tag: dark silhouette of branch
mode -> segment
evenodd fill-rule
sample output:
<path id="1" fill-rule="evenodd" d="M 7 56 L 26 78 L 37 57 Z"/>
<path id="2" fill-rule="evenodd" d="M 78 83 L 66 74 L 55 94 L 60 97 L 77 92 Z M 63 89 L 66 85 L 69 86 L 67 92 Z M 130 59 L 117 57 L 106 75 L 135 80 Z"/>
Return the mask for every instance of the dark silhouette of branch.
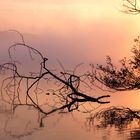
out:
<path id="1" fill-rule="evenodd" d="M 57 72 L 49 69 L 47 64 L 48 62 L 48 58 L 44 57 L 42 53 L 38 50 L 26 44 L 24 39 L 22 35 L 20 34 L 22 42 L 20 43 L 16 43 L 9 47 L 8 51 L 10 60 L 8 63 L 5 63 L 0 65 L 0 69 L 1 73 L 6 73 L 7 71 L 11 74 L 3 80 L 1 88 L 1 94 L 2 100 L 11 105 L 11 108 L 14 112 L 17 107 L 24 106 L 30 106 L 36 109 L 41 115 L 42 116 L 40 120 L 40 126 L 43 126 L 43 119 L 49 115 L 55 112 L 62 113 L 67 112 L 71 112 L 75 110 L 80 111 L 80 107 L 85 103 L 89 102 L 93 102 L 101 104 L 106 104 L 110 102 L 103 99 L 105 99 L 111 96 L 110 95 L 106 95 L 97 97 L 94 97 L 87 93 L 82 92 L 81 87 L 82 89 L 82 85 L 90 85 L 90 81 L 88 81 L 88 77 L 87 74 L 77 75 L 75 71 L 77 70 L 78 66 L 77 64 L 76 68 L 72 71 L 66 71 L 63 65 L 62 65 L 60 61 L 59 63 L 63 71 Z M 39 65 L 40 66 L 36 68 L 38 72 L 37 73 L 31 72 L 27 74 L 22 74 L 22 73 L 19 68 L 19 65 L 23 65 L 17 60 L 15 60 L 15 56 L 13 53 L 18 47 L 23 48 L 29 52 L 29 54 L 25 54 L 30 56 L 31 60 L 31 61 L 35 61 L 34 57 L 35 58 L 40 60 Z M 52 87 L 52 88 L 47 89 L 47 94 L 46 92 L 41 86 L 41 82 L 48 83 L 53 83 L 53 84 L 56 88 L 56 89 Z M 23 89 L 22 84 L 24 84 L 24 95 L 22 95 L 21 90 Z M 42 104 L 41 100 L 45 100 Z M 51 97 L 51 101 L 49 100 Z"/>
<path id="2" fill-rule="evenodd" d="M 123 0 L 123 8 L 124 10 L 122 11 L 128 14 L 134 14 L 132 15 L 139 14 L 140 13 L 140 9 L 138 3 L 139 0 Z"/>
<path id="3" fill-rule="evenodd" d="M 129 108 L 121 107 L 115 107 L 113 106 L 105 109 L 103 109 L 101 110 L 96 113 L 92 116 L 87 119 L 88 123 L 93 125 L 94 124 L 97 126 L 95 127 L 101 128 L 105 128 L 109 126 L 112 127 L 119 128 L 120 130 L 124 128 L 128 128 L 126 127 L 131 124 L 135 119 L 135 121 L 137 120 L 139 125 L 140 121 L 140 110 L 133 110 Z M 98 125 L 96 125 L 97 123 L 98 121 Z"/>
<path id="4" fill-rule="evenodd" d="M 105 66 L 101 65 L 97 65 L 97 67 L 94 67 L 92 64 L 91 67 L 92 69 L 88 76 L 91 81 L 93 81 L 93 85 L 94 83 L 94 81 L 98 81 L 98 86 L 99 84 L 99 83 L 105 86 L 105 88 L 107 87 L 116 91 L 125 91 L 129 90 L 140 89 L 140 39 L 139 37 L 135 39 L 134 40 L 135 44 L 132 50 L 133 56 L 128 60 L 125 58 L 123 58 L 120 62 L 120 66 L 116 67 L 112 62 L 111 58 L 108 55 L 106 59 L 106 64 Z"/>
<path id="5" fill-rule="evenodd" d="M 120 66 L 115 66 L 112 62 L 111 58 L 108 55 L 106 58 L 106 64 L 104 65 L 99 65 L 95 66 L 91 63 L 91 69 L 88 73 L 87 75 L 92 84 L 96 86 L 97 83 L 97 87 L 103 90 L 118 91 L 139 90 L 140 88 L 140 37 L 138 36 L 134 41 L 134 46 L 132 49 L 132 57 L 129 59 L 123 58 L 120 62 Z M 96 128 L 105 128 L 110 127 L 116 128 L 120 130 L 124 130 L 124 128 L 127 128 L 135 123 L 138 127 L 139 130 L 140 126 L 140 110 L 135 110 L 130 108 L 124 107 L 116 107 L 112 107 L 106 108 L 99 111 L 88 118 L 88 123 L 98 127 Z M 130 129 L 130 139 L 137 138 L 139 139 L 138 131 L 133 130 L 131 131 Z"/>

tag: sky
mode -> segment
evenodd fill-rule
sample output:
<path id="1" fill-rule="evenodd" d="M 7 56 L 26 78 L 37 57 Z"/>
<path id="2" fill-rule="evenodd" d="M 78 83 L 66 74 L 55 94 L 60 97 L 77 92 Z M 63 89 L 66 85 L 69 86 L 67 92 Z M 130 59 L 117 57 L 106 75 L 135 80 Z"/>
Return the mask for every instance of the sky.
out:
<path id="1" fill-rule="evenodd" d="M 139 35 L 140 30 L 139 23 L 140 19 L 140 15 L 133 16 L 121 12 L 122 8 L 122 0 L 101 0 L 103 1 L 95 0 L 39 0 L 5 0 L 0 2 L 0 38 L 1 46 L 0 44 L 1 53 L 12 41 L 16 41 L 18 37 L 13 33 L 6 33 L 9 35 L 5 35 L 4 31 L 11 29 L 15 29 L 22 33 L 29 44 L 40 50 L 45 51 L 50 60 L 55 61 L 59 58 L 65 65 L 70 65 L 83 62 L 84 63 L 102 63 L 106 55 L 110 55 L 115 61 L 121 60 L 120 59 L 125 56 L 129 57 L 131 49 L 133 45 L 133 39 Z M 3 52 L 1 56 L 2 57 L 6 56 Z"/>
<path id="2" fill-rule="evenodd" d="M 58 59 L 66 68 L 72 67 L 74 68 L 76 64 L 83 63 L 89 66 L 89 63 L 104 63 L 106 55 L 110 55 L 116 64 L 121 58 L 125 57 L 130 57 L 131 54 L 130 51 L 133 46 L 133 41 L 140 33 L 140 15 L 132 15 L 126 14 L 122 12 L 122 0 L 0 0 L 0 63 L 7 61 L 8 57 L 7 48 L 15 42 L 20 42 L 21 38 L 16 32 L 7 31 L 10 30 L 16 30 L 23 34 L 24 37 L 27 44 L 37 49 L 47 56 L 50 64 L 53 70 L 56 68 L 54 66 L 58 63 Z M 27 68 L 29 66 L 27 62 L 27 51 L 20 49 L 16 50 L 19 58 L 25 61 L 27 65 L 23 68 Z M 50 136 L 50 138 L 64 136 L 62 131 L 61 134 L 58 130 L 62 130 L 64 129 L 60 129 L 63 125 L 55 131 L 52 131 L 56 129 L 50 129 L 51 132 L 56 132 L 52 135 L 48 135 L 46 132 L 41 135 L 45 138 Z M 74 135 L 72 138 L 77 140 L 77 134 L 82 134 L 81 139 L 87 137 L 84 133 L 82 129 L 75 131 L 72 125 L 72 131 L 67 135 Z M 120 98 L 120 94 L 118 94 L 112 102 L 118 105 L 120 99 L 122 104 L 127 97 L 124 95 Z M 136 106 L 140 107 L 139 106 L 139 98 L 137 98 L 130 96 L 134 103 L 138 100 Z M 40 136 L 33 135 L 34 139 L 38 139 Z M 66 128 L 66 132 L 69 132 L 67 125 L 63 128 Z M 33 70 L 33 66 L 31 65 L 31 66 Z M 126 103 L 131 104 L 129 103 L 125 101 Z M 74 136 L 75 132 L 77 132 Z"/>

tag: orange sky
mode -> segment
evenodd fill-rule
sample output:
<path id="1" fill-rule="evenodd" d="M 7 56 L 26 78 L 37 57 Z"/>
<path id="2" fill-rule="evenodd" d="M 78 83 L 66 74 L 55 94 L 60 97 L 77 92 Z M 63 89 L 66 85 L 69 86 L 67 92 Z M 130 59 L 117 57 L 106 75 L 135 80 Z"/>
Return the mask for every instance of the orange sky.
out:
<path id="1" fill-rule="evenodd" d="M 116 18 L 121 15 L 120 14 L 117 9 L 118 3 L 116 2 L 112 3 L 111 0 L 100 2 L 96 0 L 93 1 L 89 0 L 77 0 L 73 1 L 55 0 L 51 1 L 47 0 L 42 0 L 38 1 L 34 0 L 19 0 L 21 1 L 15 0 L 13 1 L 11 0 L 0 1 L 0 6 L 1 12 L 0 16 L 1 20 L 0 27 L 1 30 L 9 28 L 16 28 L 24 32 L 32 32 L 39 33 L 50 28 L 51 28 L 60 32 L 64 30 L 70 30 L 69 27 L 78 26 L 78 27 L 87 24 L 91 23 L 97 20 L 98 21 L 104 21 L 104 18 Z"/>
<path id="2" fill-rule="evenodd" d="M 15 29 L 19 31 L 24 34 L 32 34 L 32 36 L 28 36 L 28 41 L 32 43 L 36 48 L 41 46 L 47 50 L 48 50 L 50 55 L 55 56 L 55 60 L 57 58 L 64 60 L 64 63 L 73 63 L 76 58 L 76 63 L 81 61 L 92 62 L 99 62 L 107 55 L 112 55 L 113 58 L 117 60 L 127 55 L 133 43 L 133 39 L 140 33 L 140 29 L 139 24 L 140 15 L 134 16 L 125 14 L 120 11 L 122 2 L 121 0 L 105 0 L 101 1 L 95 0 L 50 0 L 14 0 L 5 0 L 0 2 L 0 31 L 3 31 L 11 29 Z M 69 57 L 74 56 L 71 58 Z"/>
<path id="3" fill-rule="evenodd" d="M 8 55 L 7 52 L 8 46 L 12 45 L 12 43 L 20 40 L 18 35 L 13 32 L 4 32 L 10 29 L 14 29 L 17 30 L 23 34 L 27 43 L 38 49 L 49 57 L 48 65 L 51 66 L 52 70 L 56 69 L 56 64 L 59 65 L 57 60 L 58 58 L 67 70 L 70 67 L 74 68 L 78 64 L 83 62 L 86 66 L 90 63 L 104 63 L 106 55 L 110 55 L 113 59 L 116 62 L 125 56 L 130 57 L 130 50 L 133 45 L 133 39 L 139 35 L 140 35 L 140 15 L 128 15 L 120 11 L 123 0 L 0 0 L 0 63 L 7 62 Z M 125 100 L 127 95 L 122 97 L 119 93 L 112 101 L 113 103 L 118 105 L 118 100 L 120 103 L 124 103 L 124 100 L 120 100 L 120 98 Z M 24 62 L 28 62 L 24 51 L 20 51 L 19 56 L 24 59 Z M 139 101 L 135 103 L 139 96 L 132 98 L 134 97 L 130 96 L 134 104 L 139 107 Z M 30 67 L 35 70 L 36 70 L 33 66 L 28 64 L 23 68 Z M 45 130 L 45 134 L 47 134 L 48 139 L 48 134 Z M 40 135 L 43 137 L 45 135 Z M 55 137 L 55 135 L 50 135 Z"/>

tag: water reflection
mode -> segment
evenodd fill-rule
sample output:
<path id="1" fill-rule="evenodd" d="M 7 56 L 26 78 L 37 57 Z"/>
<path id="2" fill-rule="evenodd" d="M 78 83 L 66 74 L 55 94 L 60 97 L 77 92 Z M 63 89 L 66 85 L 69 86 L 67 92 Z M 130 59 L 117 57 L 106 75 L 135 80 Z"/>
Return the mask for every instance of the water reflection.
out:
<path id="1" fill-rule="evenodd" d="M 130 132 L 130 138 L 127 139 L 129 140 L 139 140 L 140 138 L 140 129 L 135 129 L 131 131 Z"/>
<path id="2" fill-rule="evenodd" d="M 68 114 L 57 114 L 53 115 L 50 117 L 46 118 L 45 123 L 45 127 L 40 129 L 39 129 L 37 121 L 37 117 L 36 111 L 30 108 L 25 107 L 23 108 L 17 109 L 14 115 L 10 114 L 12 113 L 7 111 L 8 112 L 1 111 L 0 115 L 1 131 L 0 135 L 0 139 L 11 140 L 33 140 L 31 139 L 38 140 L 39 138 L 42 140 L 52 140 L 57 138 L 57 140 L 71 140 L 69 139 L 78 140 L 91 140 L 95 139 L 100 140 L 136 140 L 140 139 L 140 120 L 137 118 L 135 116 L 128 108 L 120 107 L 111 107 L 105 110 L 99 111 L 100 115 L 95 114 L 94 117 L 94 123 L 93 120 L 93 116 L 89 118 L 88 119 L 88 124 L 86 121 L 86 126 L 84 123 L 86 115 L 80 113 Z M 98 122 L 97 119 L 97 115 L 98 117 Z M 96 117 L 96 122 L 95 120 Z"/>
<path id="3" fill-rule="evenodd" d="M 115 130 L 119 137 L 120 136 L 125 136 L 125 138 L 120 138 L 122 139 L 126 139 L 131 140 L 136 139 L 140 139 L 140 110 L 133 110 L 129 108 L 121 107 L 108 107 L 110 108 L 103 109 L 99 111 L 92 116 L 90 116 L 87 120 L 89 124 L 95 127 L 96 127 L 96 129 L 100 131 L 101 130 L 105 130 L 109 129 L 112 134 L 113 130 Z"/>

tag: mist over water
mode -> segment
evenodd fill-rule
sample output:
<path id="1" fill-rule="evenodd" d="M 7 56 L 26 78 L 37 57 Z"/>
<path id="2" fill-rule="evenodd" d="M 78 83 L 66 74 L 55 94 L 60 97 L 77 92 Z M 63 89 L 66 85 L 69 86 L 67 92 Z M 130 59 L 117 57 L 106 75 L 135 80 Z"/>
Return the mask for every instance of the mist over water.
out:
<path id="1" fill-rule="evenodd" d="M 78 1 L 80 0 L 71 1 L 63 0 L 55 1 L 43 0 L 39 1 L 33 0 L 28 1 L 24 0 L 19 1 L 15 0 L 15 1 L 6 0 L 4 1 L 0 1 L 0 7 L 1 11 L 0 18 L 0 64 L 7 62 L 9 62 L 8 48 L 14 43 L 21 43 L 22 41 L 21 36 L 13 31 L 8 31 L 12 29 L 19 31 L 23 36 L 26 44 L 39 50 L 42 54 L 48 58 L 47 66 L 54 71 L 63 71 L 62 66 L 60 66 L 60 61 L 66 70 L 73 70 L 77 64 L 84 63 L 77 69 L 76 74 L 81 74 L 87 71 L 90 63 L 98 64 L 104 64 L 106 55 L 110 55 L 114 63 L 118 65 L 118 61 L 125 56 L 128 58 L 131 56 L 131 49 L 133 46 L 133 39 L 137 37 L 140 31 L 139 20 L 139 16 L 126 15 L 119 10 L 120 2 L 118 5 L 118 1 L 113 1 L 109 0 L 101 3 L 97 1 L 86 0 Z M 5 104 L 0 96 L 0 140 L 52 140 L 99 140 L 126 140 L 130 138 L 130 136 L 135 138 L 135 136 L 139 137 L 140 130 L 135 121 L 134 121 L 133 125 L 120 131 L 119 129 L 113 127 L 111 128 L 100 129 L 96 127 L 89 125 L 86 120 L 91 114 L 87 114 L 78 112 L 59 114 L 55 113 L 47 117 L 44 121 L 44 128 L 39 128 L 39 116 L 37 111 L 31 107 L 24 106 L 16 110 L 14 114 L 8 109 L 12 106 Z M 133 109 L 139 109 L 140 105 L 139 101 L 140 95 L 139 91 L 121 92 L 109 93 L 95 88 L 87 92 L 94 95 L 94 96 L 110 94 L 111 95 L 110 104 L 100 106 L 96 104 L 91 105 L 96 109 L 92 112 L 93 114 L 103 108 L 114 106 L 120 106 L 129 107 Z M 39 56 L 34 56 L 35 60 L 31 61 L 29 53 L 25 48 L 20 47 L 17 49 L 13 49 L 11 55 L 23 65 L 17 65 L 22 74 L 29 74 L 30 71 L 37 73 L 39 72 L 40 60 Z M 52 82 L 49 86 L 45 81 L 45 84 L 42 80 L 42 87 L 46 92 L 48 87 L 54 88 Z M 20 94 L 24 100 L 25 83 L 20 90 Z M 46 100 L 40 95 L 40 102 L 45 102 Z M 49 101 L 52 103 L 54 97 L 50 96 Z M 0 75 L 1 79 L 1 85 L 4 75 Z M 10 75 L 11 73 L 7 71 L 6 75 Z M 86 106 L 88 109 L 89 105 Z"/>

